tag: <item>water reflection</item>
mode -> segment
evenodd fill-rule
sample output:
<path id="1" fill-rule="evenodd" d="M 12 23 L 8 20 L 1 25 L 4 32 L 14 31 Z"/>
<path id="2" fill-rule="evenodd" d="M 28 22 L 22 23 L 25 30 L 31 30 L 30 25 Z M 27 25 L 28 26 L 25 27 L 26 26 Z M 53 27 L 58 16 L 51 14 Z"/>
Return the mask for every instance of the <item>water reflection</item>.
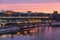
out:
<path id="1" fill-rule="evenodd" d="M 31 30 L 32 34 L 33 35 L 27 34 L 27 31 L 23 32 L 28 35 L 24 35 L 19 32 L 18 31 L 16 35 L 15 33 L 12 37 L 12 34 L 6 34 L 8 35 L 5 34 L 0 36 L 0 40 L 60 40 L 60 27 L 54 27 L 49 26 L 45 26 L 41 27 L 36 27 L 33 31 L 33 33 Z"/>
<path id="2" fill-rule="evenodd" d="M 6 38 L 6 35 L 3 35 L 0 37 L 5 38 Z"/>

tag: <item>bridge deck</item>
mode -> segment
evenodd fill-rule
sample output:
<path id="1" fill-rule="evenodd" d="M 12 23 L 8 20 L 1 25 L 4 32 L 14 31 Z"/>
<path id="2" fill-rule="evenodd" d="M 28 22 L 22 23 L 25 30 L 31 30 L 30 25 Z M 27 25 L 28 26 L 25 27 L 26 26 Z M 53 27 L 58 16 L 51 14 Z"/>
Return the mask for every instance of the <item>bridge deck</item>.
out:
<path id="1" fill-rule="evenodd" d="M 50 18 L 48 17 L 30 17 L 26 16 L 28 17 L 0 17 L 1 18 Z"/>

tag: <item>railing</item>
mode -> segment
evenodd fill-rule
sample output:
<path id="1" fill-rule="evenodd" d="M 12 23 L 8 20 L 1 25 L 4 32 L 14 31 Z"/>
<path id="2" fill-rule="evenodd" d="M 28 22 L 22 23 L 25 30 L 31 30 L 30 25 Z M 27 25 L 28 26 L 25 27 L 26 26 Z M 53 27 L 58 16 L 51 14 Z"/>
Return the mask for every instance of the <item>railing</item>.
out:
<path id="1" fill-rule="evenodd" d="M 50 18 L 48 17 L 30 17 L 26 16 L 28 17 L 0 17 L 1 18 Z"/>

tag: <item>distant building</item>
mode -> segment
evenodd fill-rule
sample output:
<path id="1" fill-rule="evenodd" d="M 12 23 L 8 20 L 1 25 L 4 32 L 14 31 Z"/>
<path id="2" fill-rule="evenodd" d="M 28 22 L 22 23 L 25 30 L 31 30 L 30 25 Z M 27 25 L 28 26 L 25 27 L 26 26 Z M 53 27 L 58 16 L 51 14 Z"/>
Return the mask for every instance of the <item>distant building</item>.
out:
<path id="1" fill-rule="evenodd" d="M 56 20 L 58 19 L 58 14 L 59 16 L 58 11 L 54 11 L 52 15 L 51 13 L 51 17 L 50 15 L 51 19 Z"/>
<path id="2" fill-rule="evenodd" d="M 27 11 L 28 14 L 31 14 L 33 12 L 31 11 Z"/>
<path id="3" fill-rule="evenodd" d="M 58 11 L 54 11 L 54 14 L 58 14 Z"/>

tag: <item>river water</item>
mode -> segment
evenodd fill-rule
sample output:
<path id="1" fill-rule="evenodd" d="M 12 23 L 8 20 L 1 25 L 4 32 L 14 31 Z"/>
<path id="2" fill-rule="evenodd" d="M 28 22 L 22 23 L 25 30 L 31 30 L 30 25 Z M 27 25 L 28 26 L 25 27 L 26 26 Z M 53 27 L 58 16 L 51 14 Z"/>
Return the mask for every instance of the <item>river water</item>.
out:
<path id="1" fill-rule="evenodd" d="M 15 34 L 14 33 L 13 38 L 11 34 L 7 34 L 3 35 L 0 36 L 0 40 L 60 40 L 60 27 L 56 27 L 48 26 L 50 27 L 46 26 L 42 26 L 44 27 L 39 27 L 39 30 L 37 32 L 33 32 L 32 35 L 26 34 L 28 35 L 24 35 L 20 34 L 20 35 Z"/>

